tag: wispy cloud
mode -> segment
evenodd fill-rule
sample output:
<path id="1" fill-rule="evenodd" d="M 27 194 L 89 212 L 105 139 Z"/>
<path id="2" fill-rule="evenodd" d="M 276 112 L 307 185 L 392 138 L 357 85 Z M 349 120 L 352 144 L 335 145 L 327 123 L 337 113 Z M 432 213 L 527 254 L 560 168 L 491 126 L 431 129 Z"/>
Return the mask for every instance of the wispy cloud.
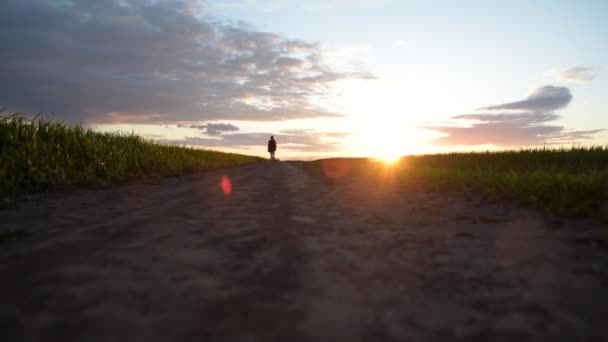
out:
<path id="1" fill-rule="evenodd" d="M 208 135 L 219 135 L 225 132 L 232 132 L 239 131 L 239 127 L 228 123 L 209 123 L 205 124 L 196 124 L 186 125 L 178 124 L 177 127 L 179 128 L 184 127 L 198 129 L 204 131 Z"/>
<path id="2" fill-rule="evenodd" d="M 328 94 L 331 81 L 352 77 L 367 77 L 365 73 L 336 71 L 327 65 L 323 50 L 319 45 L 254 30 L 243 24 L 235 24 L 207 16 L 205 2 L 184 0 L 44 1 L 5 0 L 0 2 L 0 44 L 3 52 L 0 67 L 0 104 L 16 110 L 53 112 L 67 121 L 108 122 L 131 122 L 132 118 L 154 122 L 223 120 L 249 120 L 262 121 L 317 117 L 341 116 L 318 103 L 318 97 Z"/>
<path id="3" fill-rule="evenodd" d="M 603 129 L 568 131 L 562 126 L 547 124 L 561 118 L 554 111 L 565 107 L 572 101 L 572 96 L 568 88 L 547 85 L 536 89 L 524 100 L 480 108 L 477 113 L 458 115 L 452 118 L 470 125 L 466 126 L 428 126 L 428 128 L 448 135 L 437 139 L 433 143 L 444 145 L 480 145 L 515 146 L 568 143 L 592 138 L 594 134 L 601 132 Z"/>
<path id="4" fill-rule="evenodd" d="M 410 44 L 406 41 L 402 40 L 397 40 L 399 41 L 395 41 L 394 44 L 395 47 L 400 48 L 406 47 Z"/>
<path id="5" fill-rule="evenodd" d="M 593 80 L 597 76 L 600 71 L 600 68 L 594 67 L 574 66 L 563 70 L 559 72 L 558 77 L 559 79 L 564 81 L 583 82 L 587 82 Z"/>
<path id="6" fill-rule="evenodd" d="M 354 73 L 358 73 L 359 78 L 372 79 L 376 79 L 373 75 L 364 73 L 359 70 L 366 70 L 366 62 L 369 58 L 372 50 L 372 46 L 365 44 L 359 44 L 357 45 L 344 46 L 337 48 L 333 48 L 326 46 L 323 47 L 323 61 L 333 69 L 347 74 Z"/>

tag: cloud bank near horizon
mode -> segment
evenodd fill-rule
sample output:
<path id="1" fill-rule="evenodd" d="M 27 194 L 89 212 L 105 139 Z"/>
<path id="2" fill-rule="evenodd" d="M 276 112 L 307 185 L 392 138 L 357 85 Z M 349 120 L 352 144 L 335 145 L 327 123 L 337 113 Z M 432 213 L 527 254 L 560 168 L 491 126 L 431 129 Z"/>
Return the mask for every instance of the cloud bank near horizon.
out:
<path id="1" fill-rule="evenodd" d="M 562 126 L 547 124 L 561 118 L 554 111 L 565 108 L 573 98 L 569 88 L 547 85 L 535 89 L 524 100 L 479 108 L 477 113 L 466 114 L 454 116 L 451 118 L 471 124 L 468 126 L 429 126 L 425 127 L 448 135 L 436 139 L 432 142 L 441 145 L 464 145 L 469 146 L 482 145 L 513 146 L 570 143 L 574 141 L 589 139 L 604 129 L 568 131 Z"/>
<path id="2" fill-rule="evenodd" d="M 255 30 L 243 23 L 226 22 L 207 15 L 205 2 L 185 0 L 114 0 L 110 1 L 82 0 L 69 1 L 19 0 L 0 1 L 0 44 L 3 54 L 0 70 L 0 105 L 26 112 L 51 112 L 69 122 L 136 122 L 140 123 L 221 120 L 240 120 L 263 121 L 340 116 L 311 101 L 327 93 L 329 83 L 346 78 L 372 78 L 366 73 L 336 72 L 324 62 L 324 53 L 318 45 Z"/>
<path id="3" fill-rule="evenodd" d="M 167 140 L 168 143 L 190 145 L 208 147 L 206 148 L 223 147 L 245 149 L 264 147 L 270 136 L 274 136 L 281 150 L 301 152 L 332 152 L 337 150 L 342 147 L 342 139 L 351 134 L 343 132 L 320 132 L 310 129 L 297 129 L 293 130 L 284 130 L 277 133 L 236 133 L 226 134 L 216 137 L 188 136 L 181 140 Z"/>

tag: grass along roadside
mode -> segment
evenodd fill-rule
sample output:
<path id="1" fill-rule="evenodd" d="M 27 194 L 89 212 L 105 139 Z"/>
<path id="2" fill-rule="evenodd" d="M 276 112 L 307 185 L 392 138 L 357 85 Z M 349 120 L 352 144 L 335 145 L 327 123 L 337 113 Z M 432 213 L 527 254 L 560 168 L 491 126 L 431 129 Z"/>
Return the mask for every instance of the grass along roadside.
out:
<path id="1" fill-rule="evenodd" d="M 458 153 L 412 156 L 403 157 L 394 165 L 386 165 L 380 162 L 371 163 L 369 159 L 342 159 L 343 163 L 347 160 L 349 172 L 373 179 L 389 172 L 400 184 L 409 182 L 425 184 L 431 188 L 464 190 L 473 189 L 480 191 L 489 199 L 514 199 L 565 217 L 593 216 L 608 221 L 608 150 L 605 146 L 567 149 L 532 149 L 515 151 L 472 153 Z M 324 163 L 328 164 L 327 159 L 308 163 L 308 168 L 322 173 Z"/>
<path id="2" fill-rule="evenodd" d="M 233 166 L 264 161 L 258 157 L 204 150 L 166 144 L 160 144 L 133 134 L 101 133 L 80 127 L 38 119 L 31 120 L 15 115 L 0 116 L 0 198 L 20 194 L 76 187 L 108 185 L 129 180 L 165 177 L 206 170 L 219 167 Z"/>

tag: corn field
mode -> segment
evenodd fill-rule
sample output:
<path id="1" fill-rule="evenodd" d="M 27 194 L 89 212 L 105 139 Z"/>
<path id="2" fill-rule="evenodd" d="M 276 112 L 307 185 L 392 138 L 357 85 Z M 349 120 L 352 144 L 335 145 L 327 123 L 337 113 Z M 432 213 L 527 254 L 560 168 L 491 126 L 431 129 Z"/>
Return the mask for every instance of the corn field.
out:
<path id="1" fill-rule="evenodd" d="M 173 145 L 156 143 L 133 134 L 101 133 L 75 126 L 38 119 L 31 120 L 17 115 L 0 116 L 0 195 L 35 192 L 67 188 L 77 186 L 104 185 L 141 178 L 154 178 L 177 175 L 219 167 L 232 166 L 263 161 L 262 158 L 243 155 L 196 149 Z"/>

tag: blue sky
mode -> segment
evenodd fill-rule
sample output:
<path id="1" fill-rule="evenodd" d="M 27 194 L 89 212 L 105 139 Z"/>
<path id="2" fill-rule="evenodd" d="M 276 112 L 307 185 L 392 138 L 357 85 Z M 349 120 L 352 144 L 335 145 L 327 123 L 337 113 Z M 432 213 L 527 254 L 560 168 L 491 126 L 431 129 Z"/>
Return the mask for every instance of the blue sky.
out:
<path id="1" fill-rule="evenodd" d="M 606 144 L 608 123 L 608 39 L 608 1 L 454 1 L 328 0 L 324 1 L 274 0 L 193 1 L 177 0 L 79 1 L 7 0 L 0 5 L 0 42 L 9 53 L 0 69 L 0 104 L 14 110 L 52 112 L 58 119 L 86 124 L 103 131 L 128 130 L 159 140 L 249 154 L 265 155 L 266 134 L 275 134 L 279 143 L 279 158 L 304 158 L 346 155 L 388 155 L 445 151 L 525 147 L 543 145 Z"/>

